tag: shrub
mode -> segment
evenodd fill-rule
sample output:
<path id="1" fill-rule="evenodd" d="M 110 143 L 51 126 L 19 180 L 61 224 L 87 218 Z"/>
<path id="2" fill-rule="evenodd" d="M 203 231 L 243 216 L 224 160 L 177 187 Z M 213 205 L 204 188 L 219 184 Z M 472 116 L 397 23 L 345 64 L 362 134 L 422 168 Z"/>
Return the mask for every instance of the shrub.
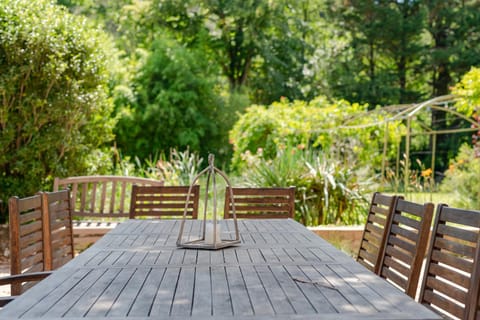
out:
<path id="1" fill-rule="evenodd" d="M 367 107 L 342 101 L 330 103 L 322 96 L 308 103 L 301 101 L 288 102 L 286 99 L 268 106 L 260 106 L 256 105 L 249 107 L 236 123 L 230 133 L 230 141 L 233 145 L 234 152 L 232 162 L 232 169 L 241 169 L 245 162 L 243 158 L 246 152 L 254 154 L 261 148 L 264 159 L 272 159 L 284 146 L 300 146 L 321 150 L 324 154 L 335 153 L 335 157 L 344 162 L 353 161 L 359 161 L 359 165 L 363 163 L 373 168 L 380 168 L 384 136 L 383 117 L 380 113 L 367 113 Z M 389 126 L 388 137 L 390 144 L 387 156 L 394 155 L 396 142 L 401 137 L 398 133 L 399 122 L 392 122 Z"/>
<path id="2" fill-rule="evenodd" d="M 470 209 L 480 210 L 480 158 L 475 157 L 475 151 L 468 145 L 464 144 L 461 147 L 458 155 L 450 165 L 449 169 L 445 173 L 445 177 L 440 186 L 440 190 L 454 194 L 451 205 L 454 206 Z"/>
<path id="3" fill-rule="evenodd" d="M 108 83 L 110 75 L 107 71 L 109 58 L 113 55 L 106 47 L 108 40 L 101 32 L 88 26 L 84 19 L 71 15 L 67 11 L 47 0 L 5 0 L 0 7 L 0 121 L 0 198 L 6 203 L 7 198 L 12 195 L 25 196 L 48 186 L 52 177 L 100 171 L 111 161 L 108 149 L 104 148 L 105 144 L 113 139 L 112 128 L 114 124 L 110 117 L 112 104 L 108 96 Z"/>
<path id="4" fill-rule="evenodd" d="M 134 82 L 135 92 L 135 100 L 132 104 L 131 109 L 126 108 L 120 114 L 119 124 L 116 128 L 118 146 L 126 156 L 138 157 L 143 161 L 152 156 L 156 150 L 163 150 L 167 151 L 172 148 L 183 149 L 189 148 L 204 157 L 210 152 L 214 152 L 220 157 L 226 157 L 230 152 L 226 134 L 231 125 L 231 115 L 220 93 L 216 72 L 205 58 L 204 53 L 198 50 L 189 50 L 175 41 L 166 37 L 160 37 L 152 44 L 152 51 L 141 68 L 137 77 Z"/>
<path id="5" fill-rule="evenodd" d="M 247 153 L 245 157 L 245 166 L 243 171 L 243 179 L 247 185 L 256 186 L 286 187 L 291 186 L 296 186 L 296 219 L 306 225 L 333 224 L 363 224 L 366 214 L 368 202 L 362 195 L 370 192 L 374 185 L 366 176 L 370 170 L 361 170 L 352 163 L 346 164 L 325 153 L 309 150 L 305 150 L 300 147 L 288 147 L 279 151 L 274 159 L 266 159 L 262 157 L 261 151 L 254 155 Z"/>

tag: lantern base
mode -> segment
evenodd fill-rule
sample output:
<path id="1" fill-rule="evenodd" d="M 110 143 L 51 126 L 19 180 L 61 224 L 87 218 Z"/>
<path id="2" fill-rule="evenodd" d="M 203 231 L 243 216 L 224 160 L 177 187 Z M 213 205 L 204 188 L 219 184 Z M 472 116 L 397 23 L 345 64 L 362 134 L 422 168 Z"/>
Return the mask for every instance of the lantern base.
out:
<path id="1" fill-rule="evenodd" d="M 215 250 L 224 248 L 237 245 L 241 243 L 241 241 L 239 240 L 221 240 L 220 242 L 210 243 L 206 243 L 204 239 L 198 239 L 196 240 L 190 241 L 182 243 L 177 244 L 177 247 L 187 248 L 194 249 L 200 249 Z"/>

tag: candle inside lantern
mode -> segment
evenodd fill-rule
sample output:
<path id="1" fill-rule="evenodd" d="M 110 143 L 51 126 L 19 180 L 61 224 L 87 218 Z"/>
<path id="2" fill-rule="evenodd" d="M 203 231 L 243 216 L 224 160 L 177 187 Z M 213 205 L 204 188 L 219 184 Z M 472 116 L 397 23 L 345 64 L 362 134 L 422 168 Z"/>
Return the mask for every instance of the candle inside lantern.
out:
<path id="1" fill-rule="evenodd" d="M 205 228 L 205 243 L 208 244 L 212 244 L 221 242 L 220 236 L 221 232 L 221 229 L 220 224 L 216 223 L 216 230 L 214 230 L 214 224 L 211 222 L 207 222 Z M 214 236 L 214 231 L 216 231 L 215 235 Z"/>

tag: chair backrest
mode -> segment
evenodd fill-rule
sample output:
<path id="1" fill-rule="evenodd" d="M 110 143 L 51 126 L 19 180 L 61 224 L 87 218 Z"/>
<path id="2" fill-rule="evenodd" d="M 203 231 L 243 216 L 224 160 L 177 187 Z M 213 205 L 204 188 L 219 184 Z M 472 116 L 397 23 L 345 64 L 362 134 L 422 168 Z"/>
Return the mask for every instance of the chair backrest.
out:
<path id="1" fill-rule="evenodd" d="M 480 211 L 451 208 L 444 204 L 440 204 L 437 209 L 427 256 L 426 268 L 420 293 L 419 301 L 448 316 L 452 315 L 461 319 L 476 319 L 480 316 L 478 309 L 480 278 Z"/>
<path id="2" fill-rule="evenodd" d="M 393 283 L 411 297 L 415 298 L 424 259 L 426 252 L 434 208 L 433 203 L 420 204 L 402 199 L 397 199 L 395 203 L 391 219 L 388 225 L 386 243 L 383 255 L 380 264 L 380 276 Z"/>
<path id="3" fill-rule="evenodd" d="M 295 210 L 295 187 L 290 187 L 284 188 L 280 187 L 252 188 L 238 188 L 232 188 L 233 197 L 235 208 L 236 218 L 243 219 L 249 218 L 254 219 L 279 218 L 294 218 Z M 228 219 L 233 217 L 231 196 L 228 187 L 225 192 L 225 197 L 224 218 Z"/>
<path id="4" fill-rule="evenodd" d="M 143 186 L 133 185 L 131 198 L 130 213 L 129 217 L 132 219 L 139 216 L 150 217 L 176 217 L 178 218 L 183 216 L 188 196 L 187 216 L 197 220 L 200 192 L 200 185 L 193 185 L 190 195 L 188 197 L 189 186 Z"/>
<path id="5" fill-rule="evenodd" d="M 372 197 L 362 238 L 357 256 L 357 261 L 373 272 L 378 274 L 380 267 L 380 261 L 383 254 L 387 234 L 386 229 L 390 221 L 397 196 L 386 195 L 379 192 L 375 192 Z"/>
<path id="6" fill-rule="evenodd" d="M 11 268 L 10 273 L 13 275 L 42 271 L 46 270 L 48 258 L 48 245 L 44 240 L 43 231 L 48 220 L 45 219 L 42 209 L 42 197 L 39 193 L 35 195 L 21 199 L 17 196 L 9 198 L 9 218 L 10 240 L 10 260 Z M 16 295 L 20 294 L 28 288 L 24 285 L 17 283 L 12 286 L 12 294 Z"/>
<path id="7" fill-rule="evenodd" d="M 74 217 L 105 218 L 128 217 L 131 191 L 132 185 L 162 186 L 164 181 L 136 177 L 99 175 L 101 176 L 80 176 L 64 178 L 55 178 L 54 182 L 53 191 L 69 188 L 71 190 L 72 206 L 72 213 Z"/>
<path id="8" fill-rule="evenodd" d="M 41 195 L 43 196 L 44 209 L 49 218 L 49 232 L 45 232 L 45 239 L 50 244 L 51 258 L 51 264 L 47 270 L 55 270 L 69 261 L 74 257 L 74 246 L 72 222 L 72 215 L 69 189 L 50 192 L 45 192 Z"/>

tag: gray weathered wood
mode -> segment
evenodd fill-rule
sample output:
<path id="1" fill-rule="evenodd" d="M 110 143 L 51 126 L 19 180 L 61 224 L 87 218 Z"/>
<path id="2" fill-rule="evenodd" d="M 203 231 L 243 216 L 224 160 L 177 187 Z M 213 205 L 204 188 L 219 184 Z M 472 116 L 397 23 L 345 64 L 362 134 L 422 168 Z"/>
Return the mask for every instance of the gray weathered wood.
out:
<path id="1" fill-rule="evenodd" d="M 218 250 L 203 250 L 176 248 L 175 241 L 179 228 L 179 221 L 130 220 L 123 223 L 108 233 L 91 247 L 0 311 L 0 319 L 31 319 L 42 318 L 54 319 L 154 319 L 257 319 L 441 319 L 436 314 L 416 302 L 383 279 L 373 274 L 358 263 L 291 219 L 277 220 L 258 220 L 240 221 L 239 226 L 244 242 L 237 246 Z M 200 221 L 187 221 L 186 229 L 198 234 Z M 223 220 L 222 231 L 232 230 L 232 222 Z"/>

